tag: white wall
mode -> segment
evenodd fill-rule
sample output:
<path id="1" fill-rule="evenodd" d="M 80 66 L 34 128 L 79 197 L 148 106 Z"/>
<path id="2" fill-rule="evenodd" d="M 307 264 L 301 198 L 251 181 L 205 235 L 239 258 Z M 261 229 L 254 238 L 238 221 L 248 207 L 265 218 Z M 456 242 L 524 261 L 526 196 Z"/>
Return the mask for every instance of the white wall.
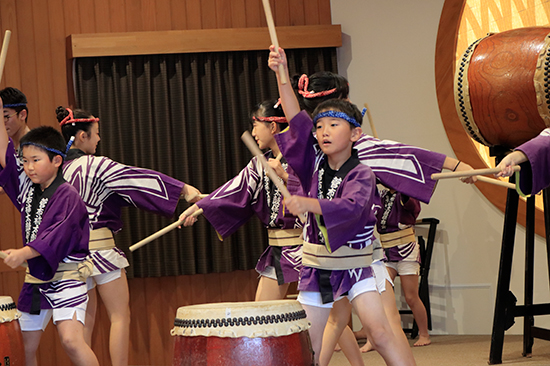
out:
<path id="1" fill-rule="evenodd" d="M 439 20 L 444 0 L 424 0 L 420 1 L 400 0 L 371 1 L 359 0 L 332 0 L 332 23 L 342 25 L 344 44 L 338 55 L 340 73 L 350 80 L 351 98 L 359 107 L 368 102 L 380 138 L 394 140 L 455 156 L 447 137 L 440 116 L 436 96 L 434 70 L 434 53 Z M 430 204 L 424 206 L 420 217 L 437 217 L 440 222 L 430 273 L 433 330 L 432 334 L 491 334 L 503 223 L 503 214 L 497 209 L 473 186 L 449 180 L 440 182 Z M 535 302 L 549 302 L 550 298 L 544 241 L 537 235 L 535 271 Z M 518 304 L 523 304 L 524 228 L 518 225 L 511 289 L 518 299 Z M 516 325 L 507 333 L 522 333 L 522 320 L 516 317 Z M 545 317 L 536 317 L 536 325 L 549 327 L 550 323 Z M 368 123 L 364 122 L 364 130 L 369 131 Z"/>

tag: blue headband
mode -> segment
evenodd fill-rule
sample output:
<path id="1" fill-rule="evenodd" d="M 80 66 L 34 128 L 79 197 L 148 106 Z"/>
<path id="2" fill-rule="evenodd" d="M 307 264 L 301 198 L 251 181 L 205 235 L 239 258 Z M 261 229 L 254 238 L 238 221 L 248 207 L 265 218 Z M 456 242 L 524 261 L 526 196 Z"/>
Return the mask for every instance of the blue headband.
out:
<path id="1" fill-rule="evenodd" d="M 26 106 L 26 103 L 16 103 L 12 104 L 4 104 L 3 107 L 6 108 L 12 108 L 22 106 Z"/>
<path id="2" fill-rule="evenodd" d="M 59 155 L 63 157 L 64 159 L 66 156 L 66 154 L 56 149 L 47 147 L 43 145 L 37 143 L 29 142 L 25 142 L 20 145 L 21 149 L 25 146 L 32 145 L 48 151 L 57 155 Z"/>
<path id="3" fill-rule="evenodd" d="M 325 111 L 320 113 L 315 116 L 313 121 L 315 125 L 317 123 L 318 119 L 325 117 L 340 118 L 345 120 L 356 127 L 361 127 L 361 126 L 354 118 L 349 116 L 345 113 L 340 111 L 335 111 L 331 110 L 329 111 Z"/>

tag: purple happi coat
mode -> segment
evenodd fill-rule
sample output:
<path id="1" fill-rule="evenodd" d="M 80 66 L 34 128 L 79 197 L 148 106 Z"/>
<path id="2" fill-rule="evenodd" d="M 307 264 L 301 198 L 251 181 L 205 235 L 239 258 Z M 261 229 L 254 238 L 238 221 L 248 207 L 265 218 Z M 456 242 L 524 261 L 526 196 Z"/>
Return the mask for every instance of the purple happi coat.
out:
<path id="1" fill-rule="evenodd" d="M 88 249 L 89 233 L 89 224 L 86 208 L 77 191 L 59 174 L 52 184 L 43 191 L 27 177 L 16 155 L 11 138 L 6 154 L 6 164 L 5 168 L 0 167 L 0 184 L 13 203 L 21 211 L 21 222 L 24 245 L 30 246 L 41 255 L 28 260 L 29 271 L 32 276 L 44 281 L 50 280 L 57 270 L 60 262 L 69 263 L 78 263 L 83 261 L 89 253 Z M 30 313 L 34 291 L 40 291 L 40 301 L 34 306 L 44 309 L 74 307 L 87 301 L 87 289 L 85 283 L 77 280 L 60 280 L 54 282 L 36 285 L 25 283 L 21 291 L 18 302 L 18 310 Z"/>
<path id="2" fill-rule="evenodd" d="M 132 206 L 161 215 L 171 216 L 175 211 L 184 183 L 161 173 L 152 170 L 129 166 L 114 161 L 106 157 L 89 155 L 78 149 L 70 149 L 63 167 L 64 178 L 77 189 L 85 203 L 89 217 L 91 229 L 109 228 L 113 233 L 120 231 L 123 225 L 121 218 L 121 207 Z M 123 268 L 129 265 L 123 252 L 117 248 L 112 249 L 93 251 L 91 256 L 94 266 L 93 276 Z"/>
<path id="3" fill-rule="evenodd" d="M 387 187 L 428 204 L 433 192 L 437 181 L 431 179 L 432 174 L 441 172 L 446 156 L 432 151 L 387 140 L 379 140 L 373 137 L 363 134 L 354 146 L 362 163 L 368 165 L 382 184 Z"/>
<path id="4" fill-rule="evenodd" d="M 550 127 L 540 132 L 540 135 L 523 144 L 515 149 L 521 151 L 527 156 L 528 161 L 521 164 L 521 170 L 517 176 L 519 180 L 519 189 L 523 195 L 531 195 L 539 192 L 550 185 Z"/>
<path id="5" fill-rule="evenodd" d="M 381 196 L 382 208 L 378 211 L 377 220 L 377 229 L 380 234 L 390 233 L 405 229 L 414 225 L 420 212 L 420 205 L 419 201 L 398 192 L 391 193 L 387 188 L 380 191 Z M 414 261 L 420 263 L 420 252 L 418 244 L 415 240 L 407 244 L 399 245 L 385 249 L 385 253 L 387 260 L 391 262 L 406 261 Z"/>
<path id="6" fill-rule="evenodd" d="M 217 189 L 207 197 L 197 202 L 198 206 L 204 210 L 203 214 L 222 238 L 228 237 L 255 215 L 260 219 L 267 229 L 287 229 L 302 228 L 299 220 L 284 208 L 282 194 L 270 180 L 258 159 L 254 157 L 244 169 L 235 177 Z M 275 267 L 279 284 L 288 283 L 297 281 L 301 265 L 301 245 L 277 247 L 268 246 L 258 261 L 256 269 L 260 274 L 269 267 Z M 296 195 L 303 195 L 303 191 L 297 179 L 283 157 L 282 166 L 289 174 L 287 185 L 289 192 Z M 265 154 L 266 159 L 273 158 L 273 153 L 270 151 Z"/>
<path id="7" fill-rule="evenodd" d="M 303 110 L 290 121 L 289 130 L 275 136 L 281 151 L 291 166 L 308 196 L 319 200 L 323 216 L 309 213 L 304 229 L 304 241 L 308 243 L 327 246 L 333 252 L 344 245 L 354 249 L 361 249 L 371 245 L 373 240 L 374 225 L 376 224 L 376 212 L 379 207 L 379 198 L 377 193 L 375 176 L 369 167 L 360 163 L 356 153 L 336 172 L 331 170 L 312 133 L 313 125 L 312 120 Z M 373 276 L 372 267 L 352 268 L 345 270 L 326 270 L 303 266 L 298 287 L 299 291 L 309 291 L 320 292 L 321 278 L 329 278 L 332 295 L 332 300 L 347 293 L 355 283 Z M 330 302 L 331 298 L 322 293 L 323 302 Z M 322 234 L 320 223 L 326 228 L 326 234 Z M 341 172 L 345 172 L 345 176 L 339 176 Z"/>

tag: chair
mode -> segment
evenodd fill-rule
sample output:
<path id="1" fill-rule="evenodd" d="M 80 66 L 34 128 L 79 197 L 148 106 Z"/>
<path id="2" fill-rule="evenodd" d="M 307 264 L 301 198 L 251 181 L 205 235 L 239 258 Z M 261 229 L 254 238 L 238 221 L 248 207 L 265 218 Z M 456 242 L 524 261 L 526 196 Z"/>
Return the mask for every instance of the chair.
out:
<path id="1" fill-rule="evenodd" d="M 416 221 L 416 226 L 423 225 L 429 225 L 427 243 L 423 236 L 418 236 L 418 242 L 420 249 L 421 262 L 420 269 L 420 273 L 419 296 L 426 309 L 428 322 L 428 329 L 432 330 L 431 312 L 429 294 L 429 284 L 428 279 L 433 249 L 437 226 L 440 221 L 435 218 L 424 218 Z M 412 328 L 403 328 L 403 332 L 411 334 L 411 338 L 416 338 L 418 334 L 418 327 L 415 321 L 413 322 Z M 413 314 L 410 309 L 399 310 L 399 314 Z"/>

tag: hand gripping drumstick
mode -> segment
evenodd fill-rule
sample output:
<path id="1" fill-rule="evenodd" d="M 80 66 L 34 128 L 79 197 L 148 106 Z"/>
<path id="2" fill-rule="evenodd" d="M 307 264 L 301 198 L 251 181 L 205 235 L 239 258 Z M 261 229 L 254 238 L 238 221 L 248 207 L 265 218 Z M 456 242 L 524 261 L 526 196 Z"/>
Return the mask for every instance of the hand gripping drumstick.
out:
<path id="1" fill-rule="evenodd" d="M 128 248 L 132 252 L 141 247 L 169 232 L 182 225 L 183 221 L 179 220 L 149 236 Z M 203 209 L 200 209 L 196 211 L 190 216 L 195 217 L 200 215 L 203 213 Z"/>
<path id="2" fill-rule="evenodd" d="M 474 176 L 479 175 L 486 175 L 499 173 L 502 170 L 499 168 L 488 168 L 484 169 L 476 169 L 468 171 L 450 172 L 432 174 L 431 177 L 434 180 L 444 179 L 451 178 L 457 178 Z M 513 168 L 514 172 L 520 171 L 520 166 L 514 166 Z"/>
<path id="3" fill-rule="evenodd" d="M 372 117 L 370 111 L 370 109 L 367 103 L 364 103 L 364 107 L 366 108 L 367 119 L 368 118 L 371 129 L 373 135 L 372 136 L 378 139 L 379 139 L 376 129 L 374 125 Z"/>
<path id="4" fill-rule="evenodd" d="M 276 52 L 279 52 L 279 45 L 272 14 L 269 0 L 262 0 L 267 23 L 270 36 L 271 42 L 274 46 Z M 279 78 L 282 85 L 287 84 L 287 80 L 283 65 L 280 64 L 278 70 Z"/>
<path id="5" fill-rule="evenodd" d="M 178 220 L 170 225 L 151 235 L 137 243 L 129 247 L 130 251 L 134 251 L 139 248 L 145 245 L 163 235 L 171 231 L 180 226 L 183 222 Z M 198 209 L 200 210 L 195 211 L 191 216 L 195 217 L 200 215 L 203 213 L 203 209 Z M 201 199 L 206 197 L 210 194 L 200 194 L 199 196 Z M 276 158 L 279 162 L 282 157 L 281 153 L 280 152 Z"/>
<path id="6" fill-rule="evenodd" d="M 5 259 L 8 255 L 2 251 L 0 251 L 0 259 Z M 19 266 L 26 268 L 28 268 L 28 264 L 25 262 L 24 262 Z"/>
<path id="7" fill-rule="evenodd" d="M 6 29 L 1 51 L 0 52 L 0 81 L 1 81 L 5 64 L 9 43 L 11 36 L 11 31 Z"/>
<path id="8" fill-rule="evenodd" d="M 278 176 L 274 170 L 269 165 L 265 157 L 262 153 L 249 131 L 245 131 L 242 135 L 241 138 L 252 154 L 257 157 L 269 177 L 282 194 L 284 198 L 290 198 L 291 194 L 290 193 L 284 184 L 280 181 Z M 304 212 L 298 216 L 303 224 L 306 222 L 306 216 Z"/>

